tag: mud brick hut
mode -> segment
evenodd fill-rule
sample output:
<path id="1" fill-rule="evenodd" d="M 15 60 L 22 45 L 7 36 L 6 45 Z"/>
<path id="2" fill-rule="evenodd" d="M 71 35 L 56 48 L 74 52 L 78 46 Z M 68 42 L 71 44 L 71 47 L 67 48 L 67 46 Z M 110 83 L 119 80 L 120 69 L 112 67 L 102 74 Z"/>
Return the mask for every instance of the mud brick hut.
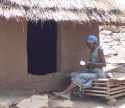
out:
<path id="1" fill-rule="evenodd" d="M 99 35 L 99 25 L 111 24 L 120 25 L 125 25 L 125 9 L 123 5 L 120 1 L 118 2 L 114 0 L 53 0 L 0 0 L 0 61 L 0 88 L 15 89 L 25 89 L 27 90 L 38 89 L 42 91 L 48 91 L 58 89 L 64 87 L 61 85 L 65 85 L 67 76 L 70 72 L 75 71 L 79 69 L 79 64 L 81 53 L 87 60 L 87 49 L 85 43 L 81 39 L 82 36 L 87 36 L 88 34 L 92 34 Z M 84 46 L 82 50 L 81 49 L 82 44 Z"/>

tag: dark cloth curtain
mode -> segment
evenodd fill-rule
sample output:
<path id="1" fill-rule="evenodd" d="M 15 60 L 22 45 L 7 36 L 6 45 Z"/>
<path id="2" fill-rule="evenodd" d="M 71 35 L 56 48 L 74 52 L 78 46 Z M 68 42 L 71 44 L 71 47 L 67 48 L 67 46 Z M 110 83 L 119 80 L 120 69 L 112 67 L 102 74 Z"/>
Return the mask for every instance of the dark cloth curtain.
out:
<path id="1" fill-rule="evenodd" d="M 56 22 L 52 21 L 47 21 L 43 23 L 41 23 L 40 21 L 36 23 L 28 22 L 27 43 L 28 65 L 28 72 L 35 75 L 44 75 L 48 73 L 56 72 L 56 33 L 57 31 L 56 26 Z"/>

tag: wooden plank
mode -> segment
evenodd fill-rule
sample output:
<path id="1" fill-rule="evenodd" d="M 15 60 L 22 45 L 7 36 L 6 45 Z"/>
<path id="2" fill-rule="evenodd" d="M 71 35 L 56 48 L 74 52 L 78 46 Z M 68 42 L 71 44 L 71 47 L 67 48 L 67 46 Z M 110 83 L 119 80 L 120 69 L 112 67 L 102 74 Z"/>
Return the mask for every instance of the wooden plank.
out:
<path id="1" fill-rule="evenodd" d="M 125 86 L 125 84 L 121 83 L 123 84 L 115 84 L 109 87 L 112 88 L 117 88 L 115 87 Z"/>
<path id="2" fill-rule="evenodd" d="M 106 83 L 108 81 L 101 81 L 95 80 L 97 81 L 93 81 L 94 84 L 95 82 L 98 83 Z"/>
<path id="3" fill-rule="evenodd" d="M 118 87 L 123 84 L 115 83 L 113 84 L 109 84 L 110 89 L 111 88 L 116 87 Z"/>
<path id="4" fill-rule="evenodd" d="M 101 83 L 93 82 L 93 86 L 97 85 L 101 85 L 106 86 L 106 83 Z"/>
<path id="5" fill-rule="evenodd" d="M 87 88 L 87 90 L 90 89 L 104 89 L 104 90 L 108 88 L 106 87 L 98 86 L 94 86 L 90 88 Z"/>
<path id="6" fill-rule="evenodd" d="M 109 81 L 111 79 L 105 78 L 101 78 L 94 80 L 95 81 Z"/>
<path id="7" fill-rule="evenodd" d="M 118 78 L 115 80 L 121 81 L 125 81 L 125 77 L 121 77 L 123 78 Z"/>
<path id="8" fill-rule="evenodd" d="M 103 78 L 98 79 L 94 80 L 94 82 L 108 82 L 106 81 L 113 82 L 117 82 L 121 81 L 125 82 L 125 78 L 119 78 L 115 79 L 117 78 L 113 79 Z"/>
<path id="9" fill-rule="evenodd" d="M 105 79 L 104 80 L 100 81 L 102 80 L 97 80 L 93 81 L 93 85 L 105 85 L 106 87 L 108 81 L 110 87 L 117 86 L 122 85 L 120 84 L 125 84 L 125 81 L 114 80 L 110 79 L 112 80 Z M 106 80 L 106 81 L 105 82 L 105 80 Z"/>
<path id="10" fill-rule="evenodd" d="M 110 86 L 125 86 L 125 84 L 123 83 L 116 83 L 114 84 Z"/>
<path id="11" fill-rule="evenodd" d="M 106 83 L 106 81 L 93 81 L 93 83 Z"/>
<path id="12" fill-rule="evenodd" d="M 111 92 L 123 89 L 125 89 L 125 86 L 118 86 L 120 87 L 115 87 L 110 89 Z"/>
<path id="13" fill-rule="evenodd" d="M 85 92 L 89 92 L 100 93 L 106 93 L 106 90 L 85 90 Z"/>
<path id="14" fill-rule="evenodd" d="M 104 85 L 108 82 L 110 87 L 117 86 L 123 84 L 125 84 L 123 81 L 120 81 L 116 80 L 118 81 L 114 80 L 110 80 L 106 82 L 102 82 L 98 81 L 93 82 L 93 84 L 100 85 Z"/>
<path id="15" fill-rule="evenodd" d="M 115 98 L 123 96 L 125 96 L 125 92 L 124 92 L 122 93 L 121 93 L 109 96 L 112 98 Z"/>
<path id="16" fill-rule="evenodd" d="M 85 93 L 85 95 L 91 96 L 95 96 L 104 97 L 108 96 L 106 94 L 102 94 L 92 93 Z"/>
<path id="17" fill-rule="evenodd" d="M 107 96 L 105 97 L 109 97 L 110 95 L 110 82 L 108 80 L 107 85 L 107 95 L 106 93 Z"/>
<path id="18" fill-rule="evenodd" d="M 123 92 L 125 92 L 125 89 L 122 89 L 117 91 L 111 92 L 110 91 L 110 95 L 117 94 Z"/>
<path id="19" fill-rule="evenodd" d="M 119 82 L 115 83 L 110 83 L 111 86 L 120 85 L 125 84 L 122 82 Z"/>

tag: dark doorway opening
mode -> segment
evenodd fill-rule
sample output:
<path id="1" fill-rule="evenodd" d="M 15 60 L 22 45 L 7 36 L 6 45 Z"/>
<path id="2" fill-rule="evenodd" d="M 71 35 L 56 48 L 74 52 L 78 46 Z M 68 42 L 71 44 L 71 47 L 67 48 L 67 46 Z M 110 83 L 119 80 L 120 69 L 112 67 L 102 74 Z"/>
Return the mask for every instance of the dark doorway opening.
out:
<path id="1" fill-rule="evenodd" d="M 56 47 L 57 33 L 57 29 L 56 22 L 52 21 L 47 21 L 43 23 L 42 24 L 39 20 L 37 23 L 29 22 L 28 21 L 27 43 L 28 65 L 28 72 L 35 75 L 44 75 L 48 73 L 51 73 L 56 72 Z"/>

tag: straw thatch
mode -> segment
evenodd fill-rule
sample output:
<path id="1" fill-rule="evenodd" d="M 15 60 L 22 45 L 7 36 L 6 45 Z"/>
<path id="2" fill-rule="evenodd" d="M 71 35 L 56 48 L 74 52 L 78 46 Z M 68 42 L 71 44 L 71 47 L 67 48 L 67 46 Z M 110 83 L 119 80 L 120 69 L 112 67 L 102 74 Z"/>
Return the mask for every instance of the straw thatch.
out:
<path id="1" fill-rule="evenodd" d="M 19 17 L 23 17 L 27 19 L 28 20 L 36 20 L 34 21 L 41 20 L 47 20 L 64 21 L 68 21 L 85 22 L 89 22 L 108 23 L 124 23 L 125 21 L 125 15 L 124 11 L 125 9 L 122 2 L 121 2 L 122 0 L 81 0 L 0 0 L 0 15 L 5 17 L 8 18 L 15 17 L 13 18 Z"/>

